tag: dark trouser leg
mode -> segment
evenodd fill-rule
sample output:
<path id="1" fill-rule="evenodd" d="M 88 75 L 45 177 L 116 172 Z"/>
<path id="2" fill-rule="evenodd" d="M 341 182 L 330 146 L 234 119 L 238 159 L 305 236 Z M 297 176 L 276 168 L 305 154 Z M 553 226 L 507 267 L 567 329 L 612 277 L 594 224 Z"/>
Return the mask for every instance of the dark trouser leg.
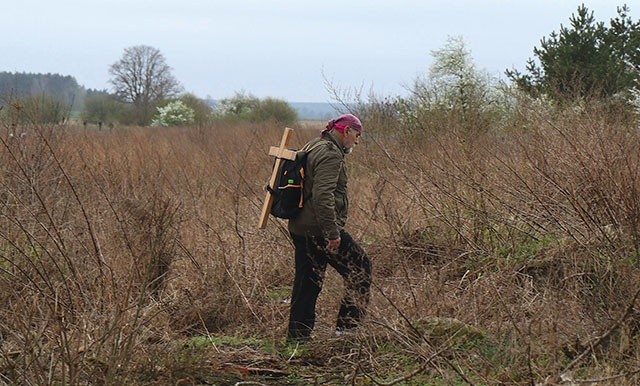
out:
<path id="1" fill-rule="evenodd" d="M 327 263 L 324 251 L 315 243 L 313 238 L 291 234 L 292 239 L 295 247 L 295 277 L 292 292 L 290 315 L 288 328 L 287 339 L 292 340 L 305 340 L 309 338 L 315 323 L 315 309 L 317 299 L 322 287 L 322 283 L 326 269 Z"/>
<path id="2" fill-rule="evenodd" d="M 363 318 L 365 314 L 366 307 L 369 301 L 372 276 L 371 275 L 372 271 L 370 259 L 365 252 L 346 231 L 341 231 L 341 243 L 338 253 L 334 255 L 329 255 L 329 264 L 337 270 L 344 279 L 345 283 L 345 295 L 341 302 L 337 320 L 337 329 L 342 330 L 356 327 Z"/>

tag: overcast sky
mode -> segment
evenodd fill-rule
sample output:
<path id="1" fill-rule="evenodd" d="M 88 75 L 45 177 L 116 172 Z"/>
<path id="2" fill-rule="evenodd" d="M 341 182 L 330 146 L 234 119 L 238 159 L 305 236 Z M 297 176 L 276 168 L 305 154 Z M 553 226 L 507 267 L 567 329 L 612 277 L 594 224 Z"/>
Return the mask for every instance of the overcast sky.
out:
<path id="1" fill-rule="evenodd" d="M 62 74 L 73 76 L 85 88 L 110 89 L 108 67 L 121 58 L 125 48 L 143 44 L 159 49 L 185 90 L 203 98 L 221 99 L 242 91 L 261 98 L 273 97 L 292 102 L 329 102 L 332 98 L 326 87 L 327 80 L 337 89 L 373 91 L 378 96 L 403 95 L 415 78 L 425 75 L 433 60 L 431 53 L 443 47 L 448 37 L 462 36 L 478 68 L 500 77 L 507 68 L 523 69 L 541 39 L 566 24 L 582 2 L 594 13 L 597 20 L 607 22 L 616 15 L 616 7 L 625 3 L 606 0 L 314 0 L 5 0 L 0 7 L 0 71 Z M 630 17 L 640 19 L 640 3 L 627 0 L 631 8 Z"/>

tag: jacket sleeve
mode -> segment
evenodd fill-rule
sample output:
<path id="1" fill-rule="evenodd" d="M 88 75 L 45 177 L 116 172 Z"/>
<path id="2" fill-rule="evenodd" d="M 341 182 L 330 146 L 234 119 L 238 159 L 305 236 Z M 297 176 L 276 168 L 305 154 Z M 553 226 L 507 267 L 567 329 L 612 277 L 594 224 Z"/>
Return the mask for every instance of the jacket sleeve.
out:
<path id="1" fill-rule="evenodd" d="M 339 237 L 340 233 L 339 227 L 337 223 L 335 203 L 335 193 L 343 160 L 341 156 L 332 150 L 323 152 L 316 160 L 314 170 L 314 178 L 312 194 L 313 200 L 313 204 L 317 222 L 325 238 L 330 239 L 335 239 Z"/>

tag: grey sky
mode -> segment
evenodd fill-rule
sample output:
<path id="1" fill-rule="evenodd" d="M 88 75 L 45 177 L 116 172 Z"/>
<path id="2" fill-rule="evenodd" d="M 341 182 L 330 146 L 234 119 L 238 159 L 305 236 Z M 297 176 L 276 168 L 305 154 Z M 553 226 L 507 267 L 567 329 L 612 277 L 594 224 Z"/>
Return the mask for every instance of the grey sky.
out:
<path id="1" fill-rule="evenodd" d="M 325 102 L 331 100 L 324 80 L 343 90 L 361 89 L 367 94 L 371 91 L 380 96 L 403 94 L 416 77 L 424 75 L 432 62 L 431 52 L 443 47 L 449 36 L 462 36 L 478 68 L 500 77 L 507 68 L 523 69 L 541 39 L 568 22 L 569 18 L 583 1 L 553 0 L 326 0 L 316 1 L 294 0 L 27 0 L 13 1 L 5 0 L 0 8 L 0 71 L 54 73 L 73 76 L 87 88 L 108 89 L 108 66 L 120 58 L 127 47 L 143 44 L 159 48 L 184 88 L 200 97 L 226 98 L 241 90 L 261 98 L 270 96 L 293 102 Z M 616 7 L 625 3 L 611 0 L 585 0 L 584 4 L 594 13 L 597 20 L 607 22 L 616 15 Z M 630 17 L 639 19 L 640 5 L 635 1 L 626 0 L 631 8 Z"/>

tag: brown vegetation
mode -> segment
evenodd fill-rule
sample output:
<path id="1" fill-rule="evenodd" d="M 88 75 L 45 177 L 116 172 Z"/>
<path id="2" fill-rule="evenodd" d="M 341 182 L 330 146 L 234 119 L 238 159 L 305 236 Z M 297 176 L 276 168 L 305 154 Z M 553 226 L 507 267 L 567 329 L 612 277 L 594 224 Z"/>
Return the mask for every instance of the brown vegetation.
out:
<path id="1" fill-rule="evenodd" d="M 332 328 L 342 283 L 331 271 L 320 299 L 314 343 L 301 348 L 284 345 L 293 259 L 285 224 L 273 219 L 265 231 L 255 227 L 271 165 L 266 149 L 278 143 L 283 127 L 252 126 L 193 129 L 134 129 L 94 133 L 66 127 L 32 126 L 19 128 L 27 135 L 10 137 L 8 128 L 0 136 L 0 384 L 231 384 L 249 379 L 256 384 L 268 384 L 275 377 L 278 384 L 458 384 L 487 385 L 582 384 L 590 379 L 598 384 L 633 385 L 640 382 L 638 291 L 640 256 L 640 136 L 635 127 L 592 110 L 557 113 L 531 107 L 501 128 L 475 133 L 454 130 L 405 133 L 371 119 L 360 146 L 348 157 L 352 208 L 348 228 L 364 244 L 374 263 L 374 289 L 366 328 L 356 337 L 334 339 Z M 318 132 L 310 129 L 296 130 L 293 145 L 300 145 Z M 220 341 L 221 337 L 245 339 L 239 345 Z"/>

